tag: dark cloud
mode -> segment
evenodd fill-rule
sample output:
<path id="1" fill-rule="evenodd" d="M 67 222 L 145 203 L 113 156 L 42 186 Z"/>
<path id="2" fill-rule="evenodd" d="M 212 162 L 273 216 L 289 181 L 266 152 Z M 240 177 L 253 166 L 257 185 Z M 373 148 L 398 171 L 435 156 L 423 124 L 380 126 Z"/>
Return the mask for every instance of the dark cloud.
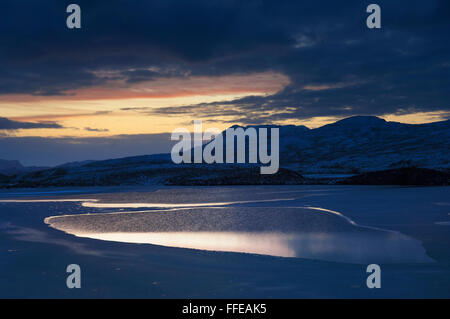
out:
<path id="1" fill-rule="evenodd" d="M 10 120 L 6 118 L 0 117 L 0 130 L 10 130 L 27 129 L 31 129 L 48 128 L 57 129 L 62 128 L 64 127 L 56 123 L 45 123 L 21 122 Z"/>
<path id="2" fill-rule="evenodd" d="M 91 132 L 107 132 L 110 130 L 106 129 L 99 129 L 95 128 L 85 127 L 84 130 Z"/>
<path id="3" fill-rule="evenodd" d="M 104 84 L 113 79 L 122 79 L 128 84 L 167 76 L 180 77 L 207 75 L 247 74 L 254 72 L 274 71 L 286 74 L 291 80 L 291 85 L 274 95 L 265 97 L 248 97 L 228 103 L 180 107 L 172 110 L 161 108 L 155 113 L 216 116 L 227 115 L 250 121 L 265 121 L 322 116 L 395 113 L 406 110 L 423 111 L 449 110 L 450 92 L 450 4 L 447 0 L 375 1 L 382 7 L 382 29 L 370 30 L 365 26 L 366 8 L 372 1 L 351 0 L 345 1 L 252 0 L 246 1 L 182 1 L 168 0 L 138 1 L 113 0 L 107 2 L 79 0 L 82 11 L 82 30 L 70 30 L 65 27 L 65 8 L 71 2 L 58 0 L 28 1 L 9 1 L 1 1 L 0 39 L 2 46 L 0 53 L 0 94 L 13 93 L 26 93 L 42 95 L 64 94 L 68 90 Z M 330 87 L 322 90 L 309 90 L 304 87 Z"/>

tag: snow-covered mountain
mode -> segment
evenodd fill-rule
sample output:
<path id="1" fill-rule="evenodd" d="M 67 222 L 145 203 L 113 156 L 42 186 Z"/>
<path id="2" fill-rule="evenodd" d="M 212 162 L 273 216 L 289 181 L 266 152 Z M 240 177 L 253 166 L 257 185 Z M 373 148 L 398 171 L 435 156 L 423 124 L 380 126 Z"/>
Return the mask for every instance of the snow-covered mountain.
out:
<path id="1" fill-rule="evenodd" d="M 450 120 L 418 125 L 389 122 L 376 117 L 356 116 L 314 129 L 309 129 L 303 126 L 278 126 L 280 134 L 280 173 L 263 177 L 256 173 L 254 165 L 208 164 L 185 164 L 177 165 L 172 163 L 170 154 L 162 154 L 131 157 L 66 165 L 44 170 L 27 173 L 21 173 L 7 181 L 3 185 L 28 187 L 51 186 L 145 184 L 242 184 L 301 183 L 305 181 L 303 174 L 353 174 L 407 167 L 430 168 L 448 172 L 450 168 Z M 269 128 L 273 126 L 263 126 Z"/>
<path id="2" fill-rule="evenodd" d="M 356 116 L 298 134 L 292 134 L 289 127 L 280 129 L 280 159 L 284 166 L 306 173 L 341 173 L 362 172 L 409 166 L 413 166 L 438 169 L 450 169 L 450 120 L 425 124 L 405 124 L 394 122 L 389 122 L 376 117 Z"/>
<path id="3" fill-rule="evenodd" d="M 248 126 L 255 128 L 279 128 L 280 158 L 281 166 L 306 174 L 336 174 L 355 173 L 413 166 L 438 169 L 450 169 L 450 120 L 426 124 L 404 124 L 396 122 L 388 122 L 375 116 L 356 116 L 348 118 L 314 129 L 309 129 L 304 126 Z"/>

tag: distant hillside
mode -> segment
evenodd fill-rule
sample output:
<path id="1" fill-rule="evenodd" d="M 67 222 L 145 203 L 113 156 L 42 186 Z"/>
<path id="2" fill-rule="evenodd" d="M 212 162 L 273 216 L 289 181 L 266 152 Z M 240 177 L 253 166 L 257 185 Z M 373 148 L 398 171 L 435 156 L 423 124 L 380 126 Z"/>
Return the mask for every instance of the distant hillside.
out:
<path id="1" fill-rule="evenodd" d="M 23 167 L 19 161 L 15 160 L 6 160 L 0 159 L 0 173 L 6 175 L 11 175 L 19 173 L 24 171 L 25 168 Z"/>
<path id="2" fill-rule="evenodd" d="M 0 185 L 2 185 L 4 183 L 8 182 L 9 178 L 8 176 L 1 174 L 0 175 Z"/>
<path id="3" fill-rule="evenodd" d="M 156 184 L 173 185 L 249 185 L 272 184 L 303 184 L 304 178 L 298 173 L 281 168 L 278 173 L 271 175 L 260 175 L 258 166 L 250 165 L 227 165 L 187 164 L 176 165 L 171 162 L 170 155 L 164 154 L 158 155 L 142 156 L 111 160 L 93 162 L 83 165 L 77 165 L 60 167 L 19 175 L 2 182 L 4 187 L 40 187 L 63 186 L 100 186 L 123 185 L 152 185 Z"/>
<path id="4" fill-rule="evenodd" d="M 306 180 L 301 174 L 282 168 L 281 167 L 277 173 L 269 175 L 261 175 L 258 167 L 241 167 L 232 165 L 234 166 L 223 166 L 212 169 L 209 167 L 185 169 L 181 170 L 178 174 L 168 178 L 165 182 L 166 185 L 191 186 L 206 186 L 229 185 L 292 185 L 305 184 Z"/>
<path id="5" fill-rule="evenodd" d="M 0 174 L 8 175 L 12 175 L 24 173 L 39 170 L 45 169 L 45 167 L 26 167 L 22 165 L 19 161 L 15 160 L 8 160 L 0 159 Z"/>
<path id="6" fill-rule="evenodd" d="M 249 126 L 243 128 L 279 128 L 280 154 L 280 160 L 281 166 L 306 174 L 355 174 L 370 171 L 413 166 L 445 170 L 450 168 L 450 120 L 426 124 L 405 124 L 394 122 L 388 122 L 377 117 L 369 116 L 356 116 L 314 129 L 309 129 L 304 126 Z"/>
<path id="7" fill-rule="evenodd" d="M 326 178 L 322 180 L 315 178 L 304 179 L 303 174 L 357 174 L 378 171 L 386 171 L 380 175 L 364 175 L 347 180 L 353 183 L 397 184 L 398 175 L 391 181 L 388 176 L 400 172 L 393 169 L 414 167 L 434 169 L 443 173 L 450 171 L 450 121 L 446 121 L 416 125 L 387 122 L 376 117 L 366 117 L 359 116 L 349 118 L 315 129 L 309 129 L 303 126 L 277 126 L 280 132 L 280 170 L 277 175 L 263 177 L 255 173 L 259 165 L 215 164 L 187 164 L 177 165 L 173 164 L 169 154 L 149 155 L 99 161 L 90 161 L 71 163 L 50 169 L 28 172 L 20 172 L 6 181 L 0 179 L 0 185 L 12 187 L 118 185 L 142 185 L 149 184 L 194 185 L 254 184 L 291 184 L 314 183 L 336 183 L 344 178 Z M 433 182 L 441 185 L 434 170 L 415 171 L 423 182 L 430 175 Z M 376 176 L 383 176 L 378 183 Z M 263 126 L 269 128 L 273 126 Z"/>
<path id="8" fill-rule="evenodd" d="M 450 120 L 447 121 L 416 125 L 390 122 L 374 117 L 357 117 L 349 118 L 315 129 L 304 131 L 303 133 L 291 134 L 291 129 L 280 128 L 280 158 L 283 166 L 306 173 L 355 173 L 412 166 L 439 169 L 450 169 Z"/>
<path id="9" fill-rule="evenodd" d="M 362 185 L 413 185 L 422 186 L 441 185 L 443 186 L 450 185 L 450 173 L 422 168 L 415 168 L 411 167 L 409 168 L 404 168 L 370 172 L 353 176 L 337 182 L 339 184 Z"/>

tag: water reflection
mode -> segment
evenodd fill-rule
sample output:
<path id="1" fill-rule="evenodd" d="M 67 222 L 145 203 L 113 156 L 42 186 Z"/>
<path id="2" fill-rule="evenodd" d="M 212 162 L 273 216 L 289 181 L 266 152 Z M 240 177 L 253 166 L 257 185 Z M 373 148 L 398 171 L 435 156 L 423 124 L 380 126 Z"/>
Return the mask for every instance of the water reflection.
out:
<path id="1" fill-rule="evenodd" d="M 146 203 L 142 202 L 134 203 L 99 203 L 95 201 L 87 201 L 82 203 L 82 206 L 86 207 L 99 208 L 171 208 L 194 207 L 205 207 L 226 206 L 238 204 L 261 203 L 266 202 L 294 201 L 297 198 L 286 198 L 284 199 L 265 199 L 255 200 L 237 201 L 217 202 L 195 203 Z"/>
<path id="2" fill-rule="evenodd" d="M 292 257 L 314 259 L 329 261 L 355 263 L 420 263 L 433 262 L 426 254 L 420 243 L 413 239 L 398 233 L 371 234 L 339 233 L 275 233 L 253 232 L 113 232 L 111 233 L 82 233 L 77 236 L 103 240 L 133 243 L 152 244 L 173 247 L 187 248 L 214 251 L 239 252 L 285 257 Z"/>
<path id="3" fill-rule="evenodd" d="M 285 257 L 291 257 L 350 263 L 419 263 L 432 262 L 419 241 L 397 232 L 360 225 L 340 212 L 324 208 L 307 206 L 300 207 L 278 206 L 229 206 L 238 203 L 253 203 L 253 201 L 231 201 L 188 204 L 155 204 L 150 202 L 138 203 L 102 203 L 91 201 L 84 202 L 82 206 L 103 209 L 118 208 L 163 207 L 169 209 L 157 209 L 145 211 L 122 211 L 81 214 L 48 217 L 44 221 L 55 228 L 80 237 L 122 242 L 148 244 L 215 251 L 249 253 Z M 278 205 L 290 203 L 276 199 Z M 271 199 L 257 201 L 271 201 Z"/>

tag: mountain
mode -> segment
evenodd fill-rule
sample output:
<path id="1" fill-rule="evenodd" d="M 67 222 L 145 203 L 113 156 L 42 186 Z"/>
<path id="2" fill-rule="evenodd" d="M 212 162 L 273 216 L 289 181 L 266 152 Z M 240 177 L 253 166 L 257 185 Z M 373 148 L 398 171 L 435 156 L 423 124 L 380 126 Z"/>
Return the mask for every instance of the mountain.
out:
<path id="1" fill-rule="evenodd" d="M 306 173 L 355 173 L 412 166 L 439 169 L 450 169 L 450 120 L 425 124 L 405 124 L 394 122 L 388 122 L 376 117 L 358 116 L 349 118 L 311 130 L 306 131 L 300 135 L 283 138 L 283 129 L 280 130 L 280 157 L 282 166 Z"/>
<path id="2" fill-rule="evenodd" d="M 45 169 L 45 167 L 34 167 L 36 166 L 27 167 L 23 166 L 19 161 L 15 160 L 8 160 L 0 159 L 0 174 L 1 174 L 9 176 L 22 173 L 28 172 Z"/>
<path id="3" fill-rule="evenodd" d="M 348 118 L 314 129 L 309 129 L 303 126 L 249 126 L 244 128 L 279 128 L 280 156 L 280 166 L 306 174 L 353 174 L 370 171 L 414 166 L 438 169 L 450 169 L 450 120 L 426 124 L 405 124 L 394 122 L 388 122 L 375 116 L 357 116 Z M 248 156 L 248 147 L 245 154 Z"/>
<path id="4" fill-rule="evenodd" d="M 450 170 L 450 120 L 426 124 L 405 124 L 394 122 L 388 122 L 380 118 L 367 116 L 356 116 L 314 129 L 309 129 L 303 126 L 251 126 L 255 128 L 279 128 L 280 138 L 280 170 L 276 175 L 262 176 L 257 173 L 259 164 L 173 164 L 170 154 L 159 154 L 98 161 L 91 161 L 72 163 L 49 169 L 20 173 L 2 182 L 3 186 L 16 187 L 69 186 L 159 184 L 182 185 L 271 184 L 334 183 L 338 180 L 328 177 L 323 181 L 303 176 L 322 174 L 357 174 L 375 171 L 388 171 L 381 174 L 383 183 L 389 183 L 388 174 L 403 174 L 401 168 L 412 167 L 432 169 L 443 172 Z M 435 176 L 430 180 L 437 181 L 442 179 L 429 169 L 414 173 L 419 175 L 417 180 L 426 181 L 429 174 Z M 368 175 L 352 182 L 365 184 L 380 178 L 376 175 Z"/>
<path id="5" fill-rule="evenodd" d="M 2 183 L 7 183 L 9 181 L 9 177 L 5 175 L 1 174 L 0 175 L 0 185 L 4 184 Z"/>
<path id="6" fill-rule="evenodd" d="M 15 160 L 6 160 L 0 159 L 0 173 L 4 175 L 11 175 L 16 174 L 20 172 L 23 172 L 25 168 L 21 164 L 19 161 Z"/>
<path id="7" fill-rule="evenodd" d="M 215 165 L 201 164 L 173 164 L 169 154 L 155 154 L 157 155 L 140 156 L 92 162 L 84 165 L 59 167 L 18 175 L 3 182 L 3 187 L 39 187 L 62 186 L 101 186 L 124 185 L 152 185 L 156 184 L 175 185 L 236 185 L 259 184 L 300 184 L 305 180 L 300 174 L 286 169 L 280 169 L 278 173 L 271 175 L 259 175 L 259 168 L 253 165 L 239 164 L 219 164 Z M 0 178 L 0 187 L 2 182 Z"/>
<path id="8" fill-rule="evenodd" d="M 96 162 L 93 160 L 86 160 L 82 161 L 78 161 L 65 163 L 57 166 L 58 167 L 76 167 L 80 166 L 94 162 Z"/>

